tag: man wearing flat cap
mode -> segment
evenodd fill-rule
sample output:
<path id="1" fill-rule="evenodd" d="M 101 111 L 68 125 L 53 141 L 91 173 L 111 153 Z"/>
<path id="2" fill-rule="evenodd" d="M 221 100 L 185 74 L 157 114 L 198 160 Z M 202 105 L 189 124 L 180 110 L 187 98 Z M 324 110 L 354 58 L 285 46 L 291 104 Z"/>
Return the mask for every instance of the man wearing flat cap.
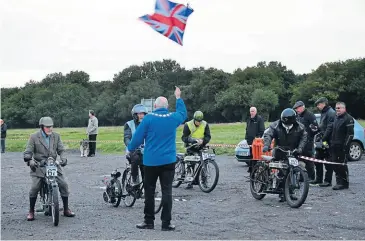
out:
<path id="1" fill-rule="evenodd" d="M 319 126 L 319 131 L 321 132 L 322 136 L 324 136 L 326 132 L 330 131 L 329 130 L 330 125 L 334 122 L 336 114 L 335 110 L 330 106 L 328 104 L 328 99 L 324 97 L 320 97 L 315 103 L 315 105 L 321 112 L 321 116 Z M 327 187 L 332 185 L 333 168 L 332 164 L 325 164 L 325 167 L 326 171 L 324 181 L 323 180 L 323 164 L 321 163 L 315 163 L 316 169 L 316 179 L 314 183 L 317 184 L 322 187 Z M 316 154 L 316 158 L 329 160 L 330 159 L 329 152 L 326 153 L 326 156 L 321 156 L 321 153 L 317 152 Z M 330 147 L 331 145 L 331 140 L 328 140 L 328 143 Z"/>
<path id="2" fill-rule="evenodd" d="M 314 135 L 317 133 L 318 129 L 318 123 L 317 123 L 315 115 L 311 112 L 306 109 L 305 108 L 305 104 L 301 101 L 297 101 L 293 107 L 297 114 L 298 122 L 302 123 L 305 127 L 305 129 L 308 135 L 307 136 L 307 142 L 304 149 L 302 155 L 308 157 L 313 157 L 314 153 Z M 314 162 L 306 160 L 302 160 L 306 163 L 306 169 L 311 183 L 313 183 L 315 178 Z"/>

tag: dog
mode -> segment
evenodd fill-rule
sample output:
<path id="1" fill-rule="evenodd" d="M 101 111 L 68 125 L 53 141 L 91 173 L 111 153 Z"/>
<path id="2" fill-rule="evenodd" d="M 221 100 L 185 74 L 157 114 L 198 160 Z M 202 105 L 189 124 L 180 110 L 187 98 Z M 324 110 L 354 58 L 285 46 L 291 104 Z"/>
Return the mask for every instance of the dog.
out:
<path id="1" fill-rule="evenodd" d="M 87 157 L 89 153 L 89 140 L 85 139 L 84 138 L 81 142 L 80 140 L 80 149 L 81 157 Z"/>

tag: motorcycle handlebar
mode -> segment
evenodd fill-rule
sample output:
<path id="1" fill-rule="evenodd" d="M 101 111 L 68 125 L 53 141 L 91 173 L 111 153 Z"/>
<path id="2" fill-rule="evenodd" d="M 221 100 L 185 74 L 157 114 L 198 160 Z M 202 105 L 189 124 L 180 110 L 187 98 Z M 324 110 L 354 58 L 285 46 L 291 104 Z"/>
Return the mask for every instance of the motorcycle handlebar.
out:
<path id="1" fill-rule="evenodd" d="M 44 167 L 48 165 L 48 160 L 43 160 L 39 162 L 35 162 L 37 163 L 39 167 Z M 57 166 L 61 165 L 60 164 L 57 160 L 55 161 L 53 160 L 52 162 Z"/>

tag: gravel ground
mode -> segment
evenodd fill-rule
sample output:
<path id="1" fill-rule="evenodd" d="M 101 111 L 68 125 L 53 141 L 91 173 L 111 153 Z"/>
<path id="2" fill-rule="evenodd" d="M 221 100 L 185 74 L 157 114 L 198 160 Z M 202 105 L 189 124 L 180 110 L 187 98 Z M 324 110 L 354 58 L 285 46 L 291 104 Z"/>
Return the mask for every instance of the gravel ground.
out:
<path id="1" fill-rule="evenodd" d="M 29 206 L 28 195 L 30 185 L 29 168 L 24 164 L 21 153 L 4 153 L 1 158 L 1 239 L 147 239 L 293 239 L 363 239 L 365 235 L 365 193 L 364 184 L 365 158 L 358 162 L 350 164 L 350 186 L 349 190 L 334 191 L 330 188 L 311 187 L 305 204 L 300 209 L 292 209 L 285 203 L 279 203 L 277 195 L 268 195 L 261 201 L 255 200 L 251 195 L 247 178 L 247 168 L 245 164 L 239 163 L 232 157 L 224 156 L 216 157 L 220 170 L 220 178 L 216 189 L 209 194 L 203 193 L 197 185 L 191 190 L 185 190 L 185 184 L 173 190 L 174 198 L 182 198 L 187 201 L 173 201 L 173 222 L 176 226 L 175 232 L 161 232 L 160 227 L 160 215 L 156 215 L 155 230 L 136 230 L 135 225 L 143 220 L 143 200 L 137 200 L 135 206 L 131 208 L 125 207 L 123 203 L 117 209 L 105 204 L 102 198 L 102 176 L 110 174 L 113 168 L 126 166 L 123 156 L 109 155 L 102 155 L 92 158 L 80 158 L 76 152 L 69 153 L 69 164 L 64 170 L 70 185 L 71 193 L 70 198 L 70 206 L 77 216 L 73 218 L 68 218 L 61 215 L 59 226 L 54 228 L 50 217 L 46 217 L 41 213 L 36 213 L 36 220 L 32 222 L 25 221 Z"/>

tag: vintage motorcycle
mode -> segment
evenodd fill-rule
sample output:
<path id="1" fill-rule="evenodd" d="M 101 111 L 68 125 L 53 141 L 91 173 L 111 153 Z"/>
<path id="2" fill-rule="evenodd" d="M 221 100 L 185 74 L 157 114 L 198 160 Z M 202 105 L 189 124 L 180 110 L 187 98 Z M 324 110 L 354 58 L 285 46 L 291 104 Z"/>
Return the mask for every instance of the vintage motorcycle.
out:
<path id="1" fill-rule="evenodd" d="M 46 216 L 52 216 L 52 219 L 54 226 L 58 226 L 59 220 L 59 206 L 58 189 L 59 191 L 57 180 L 56 180 L 59 163 L 51 157 L 47 159 L 40 162 L 39 167 L 41 167 L 41 170 L 44 175 L 44 178 L 42 178 L 42 181 L 40 193 L 41 211 L 43 211 Z M 45 174 L 43 171 L 43 167 L 45 167 Z"/>
<path id="2" fill-rule="evenodd" d="M 111 203 L 113 207 L 118 207 L 120 204 L 123 195 L 121 183 L 119 179 L 120 176 L 121 178 L 121 172 L 119 172 L 117 168 L 110 174 L 111 178 L 110 180 L 105 177 L 102 182 L 106 185 L 106 189 L 103 193 L 103 198 L 106 203 Z"/>
<path id="3" fill-rule="evenodd" d="M 207 146 L 201 149 L 200 149 L 198 153 L 188 153 L 188 150 L 193 147 L 197 146 L 197 144 L 194 144 L 186 148 L 186 154 L 180 153 L 177 154 L 177 161 L 175 165 L 175 174 L 173 184 L 172 186 L 176 188 L 180 186 L 183 183 L 188 183 L 194 185 L 198 184 L 200 188 L 203 192 L 208 193 L 212 191 L 216 186 L 218 182 L 219 176 L 219 169 L 217 164 L 215 161 L 215 150 L 213 149 L 213 153 L 209 152 L 210 148 Z M 208 185 L 208 180 L 214 172 L 215 176 L 211 186 Z"/>
<path id="4" fill-rule="evenodd" d="M 273 151 L 273 157 L 269 156 L 262 156 L 263 160 L 257 162 L 252 171 L 250 177 L 250 188 L 252 196 L 259 201 L 264 198 L 266 194 L 275 194 L 284 195 L 286 201 L 291 208 L 299 208 L 305 201 L 307 197 L 309 189 L 308 175 L 305 169 L 295 156 L 293 152 L 280 147 L 275 147 Z M 298 196 L 297 194 L 301 189 L 302 191 Z"/>

